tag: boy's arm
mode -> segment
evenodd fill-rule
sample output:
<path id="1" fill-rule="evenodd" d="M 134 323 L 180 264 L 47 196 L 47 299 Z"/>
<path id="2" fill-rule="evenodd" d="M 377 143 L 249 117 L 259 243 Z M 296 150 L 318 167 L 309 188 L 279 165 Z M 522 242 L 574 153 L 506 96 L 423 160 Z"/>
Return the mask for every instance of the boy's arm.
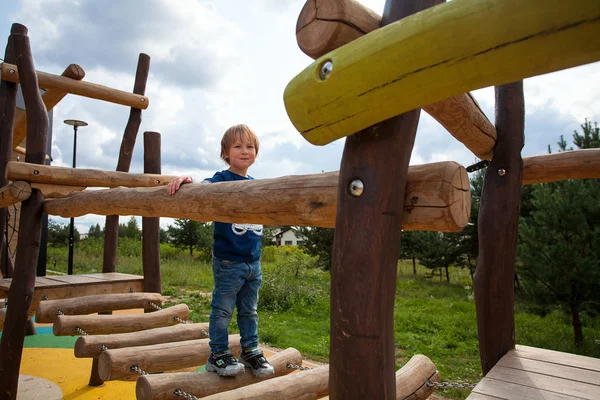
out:
<path id="1" fill-rule="evenodd" d="M 169 195 L 174 195 L 179 189 L 182 184 L 188 183 L 192 183 L 194 181 L 193 180 L 191 176 L 179 176 L 170 181 L 167 186 L 167 191 Z"/>

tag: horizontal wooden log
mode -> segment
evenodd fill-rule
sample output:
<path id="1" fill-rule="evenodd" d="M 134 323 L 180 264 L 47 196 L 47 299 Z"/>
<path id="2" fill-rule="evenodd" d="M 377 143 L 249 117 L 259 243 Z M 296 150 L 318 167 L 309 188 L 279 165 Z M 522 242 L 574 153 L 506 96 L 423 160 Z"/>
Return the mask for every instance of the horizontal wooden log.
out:
<path id="1" fill-rule="evenodd" d="M 546 0 L 542 8 L 537 2 L 517 0 L 462 0 L 445 3 L 410 16 L 373 32 L 319 58 L 290 82 L 285 90 L 284 99 L 288 115 L 298 131 L 312 144 L 323 145 L 352 134 L 396 115 L 475 89 L 507 83 L 600 60 L 600 45 L 593 39 L 600 30 L 600 3 L 596 0 Z M 332 71 L 325 80 L 320 78 L 322 66 L 328 61 L 333 63 Z"/>
<path id="2" fill-rule="evenodd" d="M 600 149 L 583 149 L 523 158 L 523 172 L 522 185 L 573 179 L 600 178 Z"/>
<path id="3" fill-rule="evenodd" d="M 148 187 L 167 185 L 175 176 L 162 175 L 156 174 L 134 174 L 126 172 L 101 170 L 97 169 L 74 168 L 54 166 L 50 166 L 11 161 L 7 166 L 7 176 L 9 180 L 24 180 L 31 183 L 40 183 L 79 186 L 92 187 Z"/>
<path id="4" fill-rule="evenodd" d="M 140 375 L 129 368 L 134 365 L 148 373 L 154 373 L 170 371 L 199 366 L 205 364 L 210 355 L 209 339 L 198 339 L 171 343 L 107 350 L 101 353 L 98 359 L 98 370 L 100 378 L 104 381 L 120 379 L 136 379 Z M 241 350 L 239 335 L 229 335 L 229 347 L 234 356 L 238 356 Z"/>
<path id="5" fill-rule="evenodd" d="M 9 206 L 23 201 L 27 199 L 31 196 L 32 191 L 31 187 L 28 182 L 20 181 L 15 181 L 5 186 L 0 189 L 0 208 L 8 207 Z"/>
<path id="6" fill-rule="evenodd" d="M 328 394 L 329 366 L 322 366 L 313 369 L 278 377 L 268 381 L 264 381 L 240 388 L 204 397 L 203 400 L 252 400 L 256 399 L 267 400 L 297 400 L 318 399 Z"/>
<path id="7" fill-rule="evenodd" d="M 216 374 L 208 372 L 203 373 L 191 372 L 167 373 L 141 376 L 136 382 L 136 399 L 141 400 L 174 400 L 182 398 L 173 393 L 178 389 L 193 396 L 200 398 L 213 394 L 227 391 L 259 382 L 265 379 L 272 379 L 294 371 L 286 367 L 288 363 L 301 365 L 302 360 L 300 352 L 293 348 L 289 348 L 275 354 L 268 358 L 275 371 L 274 375 L 264 378 L 254 377 L 248 369 L 231 379 L 224 379 Z"/>
<path id="8" fill-rule="evenodd" d="M 127 92 L 88 82 L 76 80 L 62 76 L 36 71 L 38 79 L 39 87 L 48 90 L 56 90 L 62 92 L 74 94 L 86 97 L 105 101 L 141 109 L 147 109 L 149 102 L 148 97 Z M 1 79 L 19 84 L 20 80 L 17 66 L 5 63 L 1 63 Z"/>
<path id="9" fill-rule="evenodd" d="M 86 186 L 74 186 L 58 185 L 38 183 L 31 183 L 31 187 L 40 191 L 42 195 L 45 199 L 54 198 L 60 198 L 65 197 L 69 195 L 74 192 L 78 192 L 86 189 Z"/>
<path id="10" fill-rule="evenodd" d="M 354 0 L 308 0 L 301 12 L 297 22 L 296 33 L 297 43 L 303 52 L 315 59 L 364 35 L 379 28 L 381 23 L 381 16 Z M 480 159 L 491 159 L 496 140 L 496 129 L 482 111 L 472 96 L 468 93 L 451 97 L 432 104 L 421 107 L 449 131 L 451 135 L 461 142 Z"/>
<path id="11" fill-rule="evenodd" d="M 208 337 L 208 323 L 187 323 L 166 327 L 150 329 L 134 332 L 104 335 L 80 336 L 76 342 L 74 348 L 75 357 L 82 358 L 98 357 L 102 351 L 99 345 L 103 345 L 110 349 L 114 349 L 138 346 L 143 346 L 180 341 L 199 339 Z"/>
<path id="12" fill-rule="evenodd" d="M 334 227 L 337 198 L 338 172 L 310 175 L 290 176 L 271 179 L 203 184 L 186 184 L 173 196 L 169 196 L 165 188 L 138 188 L 132 189 L 120 188 L 76 193 L 67 198 L 46 200 L 44 212 L 65 217 L 75 217 L 90 213 L 102 215 L 136 215 L 146 217 L 160 217 L 187 218 L 202 222 L 214 221 L 279 225 Z M 404 230 L 460 231 L 468 221 L 470 210 L 470 191 L 468 177 L 465 168 L 453 161 L 409 167 L 402 226 Z M 365 190 L 378 190 L 366 186 Z"/>
<path id="13" fill-rule="evenodd" d="M 16 151 L 18 146 L 22 143 L 26 136 L 27 126 L 26 111 L 17 108 L 15 112 L 15 121 L 13 131 L 13 147 Z M 58 89 L 47 89 L 42 95 L 42 100 L 48 112 L 50 112 L 67 94 L 66 92 Z M 85 76 L 85 72 L 78 64 L 71 64 L 62 72 L 62 77 L 75 80 L 80 82 Z"/>
<path id="14" fill-rule="evenodd" d="M 14 149 L 15 152 L 24 155 L 26 155 L 26 150 L 25 148 L 20 146 L 16 146 Z M 46 154 L 45 159 L 46 161 L 50 160 L 50 156 Z"/>
<path id="15" fill-rule="evenodd" d="M 54 323 L 59 311 L 66 315 L 82 315 L 96 313 L 104 313 L 112 311 L 143 308 L 150 310 L 156 310 L 149 304 L 152 303 L 162 307 L 163 301 L 162 295 L 158 293 L 127 293 L 95 295 L 80 297 L 76 297 L 68 299 L 50 300 L 41 301 L 36 310 L 36 321 L 42 323 Z"/>
<path id="16" fill-rule="evenodd" d="M 172 307 L 150 313 L 143 314 L 121 315 L 88 315 L 78 316 L 58 315 L 53 326 L 53 332 L 55 336 L 74 336 L 79 334 L 73 330 L 78 327 L 90 335 L 110 334 L 130 332 L 134 332 L 149 329 L 174 325 L 179 323 L 175 318 L 187 320 L 189 312 L 189 308 L 184 304 L 179 304 Z"/>

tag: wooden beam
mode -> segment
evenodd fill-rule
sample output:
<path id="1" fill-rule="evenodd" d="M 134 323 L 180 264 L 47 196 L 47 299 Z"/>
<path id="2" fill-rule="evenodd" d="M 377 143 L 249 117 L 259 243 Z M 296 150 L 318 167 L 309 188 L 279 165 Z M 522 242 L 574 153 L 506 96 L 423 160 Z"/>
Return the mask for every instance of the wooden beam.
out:
<path id="1" fill-rule="evenodd" d="M 6 167 L 12 156 L 11 152 L 13 136 L 13 129 L 15 116 L 17 89 L 17 84 L 2 80 L 0 82 L 0 187 L 5 187 L 8 183 L 6 176 Z M 5 278 L 14 276 L 14 262 L 13 257 L 9 256 L 10 243 L 7 243 L 7 239 L 5 234 L 0 234 L 0 276 Z M 16 56 L 13 38 L 9 35 L 4 56 L 5 60 L 12 63 L 16 63 Z M 9 216 L 7 209 L 0 207 L 0 232 L 5 233 Z"/>
<path id="2" fill-rule="evenodd" d="M 15 121 L 13 135 L 13 149 L 17 150 L 17 147 L 22 143 L 25 138 L 27 130 L 27 125 L 26 110 L 16 109 L 15 114 Z M 59 89 L 47 89 L 42 95 L 42 100 L 46 108 L 47 112 L 50 112 L 68 93 Z M 67 78 L 80 81 L 85 77 L 85 72 L 78 64 L 70 64 L 63 72 L 61 76 Z"/>
<path id="3" fill-rule="evenodd" d="M 118 159 L 116 170 L 123 172 L 129 172 L 131 162 L 135 143 L 141 121 L 142 111 L 139 109 L 131 108 L 128 120 L 123 136 Z M 104 243 L 103 266 L 102 271 L 106 273 L 115 271 L 116 267 L 119 219 L 119 215 L 107 215 L 104 228 Z M 150 64 L 150 58 L 147 54 L 141 53 L 139 54 L 133 92 L 140 95 L 146 94 L 145 93 Z"/>
<path id="4" fill-rule="evenodd" d="M 479 254 L 474 283 L 474 288 L 480 356 L 483 374 L 486 375 L 503 355 L 514 346 L 514 285 L 523 162 L 520 153 L 524 143 L 524 108 L 523 81 L 496 87 L 496 126 L 498 134 L 498 140 L 493 159 L 485 172 L 478 223 L 479 235 Z"/>
<path id="5" fill-rule="evenodd" d="M 227 182 L 209 185 L 197 183 L 184 185 L 175 196 L 169 196 L 164 187 L 127 189 L 121 188 L 75 193 L 67 198 L 46 200 L 45 213 L 67 217 L 75 217 L 90 213 L 101 215 L 135 215 L 153 217 L 187 218 L 202 222 L 213 221 L 254 223 L 269 225 L 279 225 L 335 227 L 339 173 L 327 173 L 238 182 Z M 467 224 L 470 212 L 470 189 L 465 168 L 454 162 L 442 162 L 412 167 L 409 170 L 402 221 L 398 221 L 397 229 L 415 230 L 460 231 Z M 377 190 L 368 186 L 366 190 Z"/>
<path id="6" fill-rule="evenodd" d="M 404 112 L 476 89 L 515 81 L 600 60 L 600 47 L 594 39 L 600 31 L 600 5 L 597 0 L 547 0 L 541 8 L 537 2 L 517 0 L 461 0 L 439 5 L 435 9 L 424 11 L 384 29 L 379 29 L 318 59 L 290 82 L 285 90 L 284 99 L 288 115 L 298 131 L 312 144 L 323 145 Z M 321 68 L 328 61 L 332 62 L 334 68 L 327 78 L 320 79 Z"/>
<path id="7" fill-rule="evenodd" d="M 54 323 L 53 332 L 55 336 L 74 336 L 78 334 L 73 330 L 78 327 L 90 335 L 121 333 L 138 331 L 142 330 L 174 325 L 179 323 L 175 318 L 187 320 L 189 312 L 189 308 L 184 304 L 179 304 L 174 306 L 147 314 L 125 315 L 81 315 L 77 316 L 59 315 Z"/>
<path id="8" fill-rule="evenodd" d="M 69 195 L 74 192 L 85 190 L 87 188 L 84 186 L 73 186 L 59 185 L 36 183 L 31 183 L 31 188 L 38 189 L 44 198 L 44 199 L 55 198 L 61 198 Z"/>
<path id="9" fill-rule="evenodd" d="M 9 206 L 23 201 L 27 199 L 31 196 L 32 191 L 31 187 L 28 182 L 20 181 L 15 181 L 1 188 L 0 189 L 0 208 L 8 207 Z"/>
<path id="10" fill-rule="evenodd" d="M 572 179 L 600 178 L 600 149 L 584 149 L 523 158 L 523 172 L 522 185 L 549 182 Z"/>
<path id="11" fill-rule="evenodd" d="M 69 167 L 51 166 L 21 162 L 10 161 L 7 166 L 7 176 L 9 180 L 23 180 L 32 183 L 40 183 L 73 186 L 98 187 L 117 187 L 121 186 L 130 187 L 149 187 L 165 185 L 175 176 L 169 176 L 157 174 L 134 174 L 126 172 L 79 168 L 74 169 Z"/>
<path id="12" fill-rule="evenodd" d="M 66 93 L 69 93 L 100 100 L 132 107 L 139 109 L 147 109 L 149 102 L 148 97 L 131 93 L 84 81 L 76 80 L 62 76 L 36 71 L 40 88 Z M 11 82 L 20 83 L 20 75 L 17 66 L 6 63 L 0 64 L 1 74 L 1 78 Z"/>
<path id="13" fill-rule="evenodd" d="M 84 336 L 79 337 L 74 346 L 74 355 L 78 358 L 87 358 L 92 357 L 97 358 L 103 350 L 99 347 L 103 345 L 110 349 L 125 348 L 139 346 L 143 346 L 180 341 L 200 339 L 208 337 L 208 323 L 188 323 L 165 327 L 149 329 L 140 331 L 116 334 Z"/>
<path id="14" fill-rule="evenodd" d="M 183 372 L 147 375 L 141 376 L 136 382 L 136 399 L 141 400 L 155 400 L 178 399 L 174 393 L 178 389 L 198 398 L 202 398 L 216 393 L 220 393 L 257 383 L 266 379 L 270 379 L 285 375 L 294 371 L 286 367 L 288 363 L 301 366 L 302 360 L 300 352 L 292 347 L 274 354 L 268 358 L 276 373 L 266 378 L 255 378 L 248 370 L 232 379 L 224 379 L 213 373 Z"/>
<path id="15" fill-rule="evenodd" d="M 9 290 L 8 299 L 10 306 L 7 310 L 6 319 L 0 345 L 0 373 L 4 378 L 0 380 L 0 399 L 16 399 L 18 388 L 18 379 L 29 309 L 32 304 L 40 242 L 42 214 L 42 195 L 34 188 L 30 197 L 22 202 L 19 229 L 20 235 L 16 250 L 15 275 Z M 26 156 L 26 162 L 43 164 L 47 144 L 48 116 L 40 95 L 26 26 L 13 23 L 11 33 L 14 41 L 17 63 L 22 72 L 21 85 L 25 105 L 28 110 L 28 121 L 27 138 L 29 150 Z"/>
<path id="16" fill-rule="evenodd" d="M 26 155 L 26 148 L 20 146 L 16 146 L 13 150 L 17 153 L 24 155 Z M 50 159 L 50 157 L 47 153 L 44 160 L 49 161 Z"/>
<path id="17" fill-rule="evenodd" d="M 301 12 L 296 27 L 296 36 L 299 47 L 305 53 L 314 59 L 318 58 L 366 34 L 379 28 L 381 17 L 373 11 L 354 0 L 308 0 Z M 480 159 L 491 159 L 492 153 L 496 140 L 496 131 L 494 126 L 484 114 L 470 93 L 466 93 L 451 97 L 432 104 L 423 106 L 423 109 L 447 129 L 449 133 L 462 143 Z M 444 1 L 436 1 L 438 5 Z"/>
<path id="18" fill-rule="evenodd" d="M 163 301 L 162 296 L 157 293 L 143 293 L 121 293 L 85 296 L 66 299 L 52 300 L 45 300 L 40 302 L 36 310 L 36 322 L 43 323 L 54 323 L 59 311 L 65 315 L 74 315 L 100 313 L 117 310 L 122 310 L 142 308 L 152 310 L 156 309 L 149 304 L 152 303 L 162 307 Z"/>
<path id="19" fill-rule="evenodd" d="M 148 373 L 153 373 L 176 370 L 184 368 L 195 367 L 205 364 L 210 355 L 209 339 L 192 340 L 175 342 L 108 350 L 101 353 L 99 357 L 99 374 L 101 379 L 105 381 L 120 379 L 137 379 L 139 374 L 131 370 L 130 366 L 135 365 Z M 234 356 L 238 356 L 241 351 L 240 335 L 229 335 L 229 347 Z"/>
<path id="20" fill-rule="evenodd" d="M 143 269 L 145 292 L 162 293 L 161 267 L 160 252 L 160 217 L 142 217 L 142 253 Z M 144 174 L 161 174 L 161 135 L 157 132 L 144 132 Z"/>

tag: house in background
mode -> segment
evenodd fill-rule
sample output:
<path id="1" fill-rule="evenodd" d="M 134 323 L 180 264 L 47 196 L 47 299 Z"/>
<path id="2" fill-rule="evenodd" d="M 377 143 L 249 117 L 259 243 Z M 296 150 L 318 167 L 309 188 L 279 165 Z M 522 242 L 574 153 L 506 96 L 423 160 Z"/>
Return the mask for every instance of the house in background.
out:
<path id="1" fill-rule="evenodd" d="M 272 241 L 273 241 L 275 245 L 280 246 L 288 245 L 295 246 L 299 246 L 303 244 L 306 239 L 301 235 L 298 231 L 291 227 L 283 227 L 285 228 L 278 229 L 275 234 Z"/>

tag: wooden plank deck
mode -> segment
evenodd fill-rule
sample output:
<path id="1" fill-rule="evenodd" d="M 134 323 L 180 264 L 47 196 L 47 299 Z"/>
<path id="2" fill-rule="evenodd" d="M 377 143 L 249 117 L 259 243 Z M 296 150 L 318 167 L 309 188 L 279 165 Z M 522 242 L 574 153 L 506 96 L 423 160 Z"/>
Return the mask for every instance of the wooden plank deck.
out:
<path id="1" fill-rule="evenodd" d="M 468 399 L 472 400 L 523 399 L 546 399 L 550 400 L 577 399 L 583 399 L 596 400 L 600 399 L 600 359 L 525 346 L 517 345 L 515 349 L 508 352 L 473 390 Z"/>
<path id="2" fill-rule="evenodd" d="M 36 277 L 34 296 L 30 312 L 31 316 L 34 313 L 38 303 L 44 296 L 51 300 L 101 294 L 118 293 L 125 293 L 133 290 L 137 292 L 143 292 L 143 276 L 119 273 L 98 273 L 94 274 L 88 274 L 57 276 Z M 0 298 L 7 298 L 12 278 L 0 279 Z"/>

